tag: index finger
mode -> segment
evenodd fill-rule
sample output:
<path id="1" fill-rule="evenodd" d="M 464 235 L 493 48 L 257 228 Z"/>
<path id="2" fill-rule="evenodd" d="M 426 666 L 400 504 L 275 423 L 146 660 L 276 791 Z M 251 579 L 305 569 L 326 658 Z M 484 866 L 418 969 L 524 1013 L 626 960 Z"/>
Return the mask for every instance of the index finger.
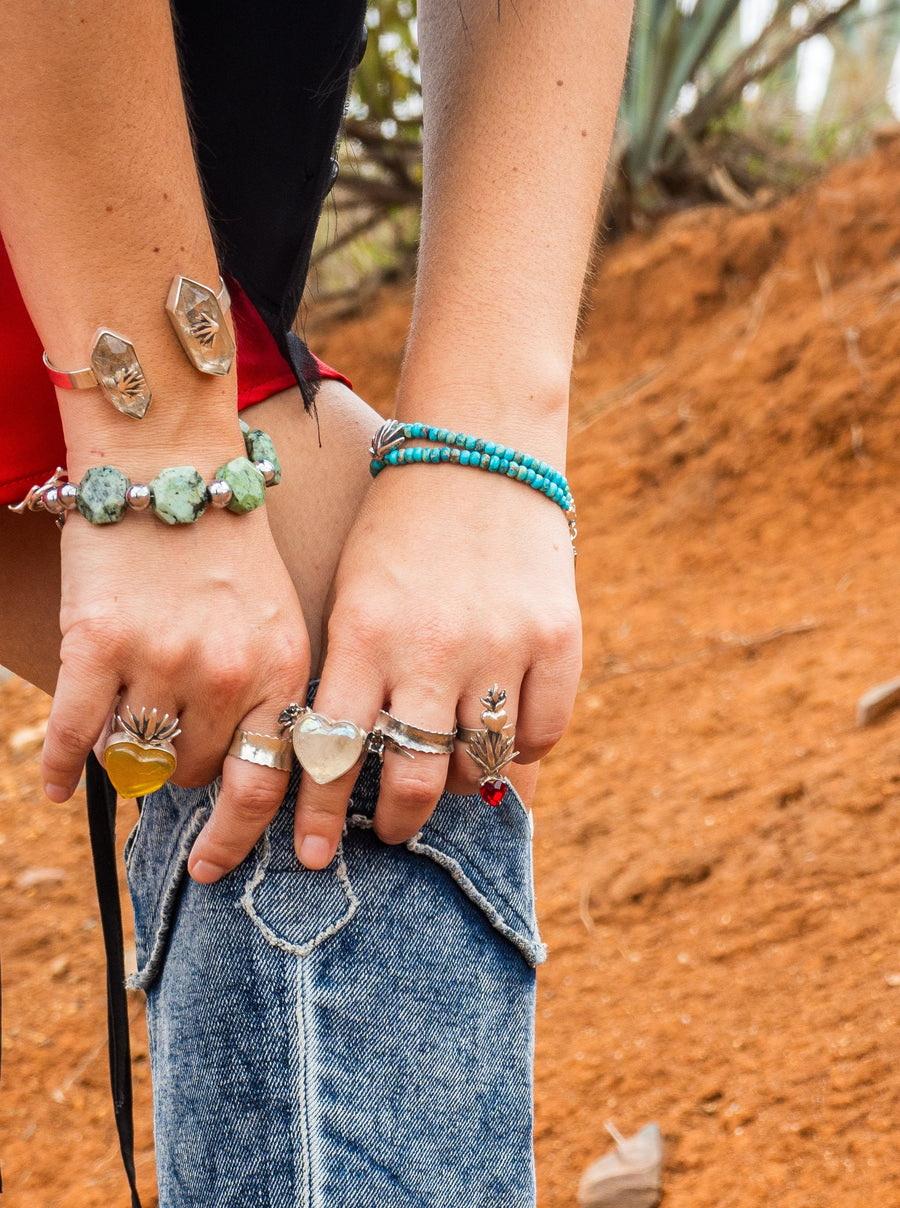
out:
<path id="1" fill-rule="evenodd" d="M 87 757 L 103 730 L 121 687 L 119 673 L 108 665 L 104 666 L 88 654 L 79 650 L 66 649 L 64 643 L 63 658 L 43 746 L 41 770 L 45 793 L 51 801 L 61 803 L 69 799 L 77 788 Z"/>

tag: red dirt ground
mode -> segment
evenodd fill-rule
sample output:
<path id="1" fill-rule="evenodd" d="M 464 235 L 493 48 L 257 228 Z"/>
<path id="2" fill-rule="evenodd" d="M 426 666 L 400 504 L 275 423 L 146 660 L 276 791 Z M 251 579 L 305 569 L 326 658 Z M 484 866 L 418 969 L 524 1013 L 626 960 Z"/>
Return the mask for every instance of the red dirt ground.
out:
<path id="1" fill-rule="evenodd" d="M 900 139 L 885 139 L 869 159 L 841 167 L 808 191 L 760 213 L 694 210 L 617 246 L 605 261 L 577 356 L 569 470 L 581 512 L 578 575 L 586 629 L 585 667 L 572 730 L 545 766 L 536 809 L 536 873 L 542 927 L 552 955 L 540 973 L 536 1136 L 542 1208 L 571 1208 L 579 1172 L 608 1144 L 601 1125 L 611 1117 L 626 1132 L 655 1119 L 667 1137 L 666 1208 L 849 1208 L 900 1205 L 900 1079 L 896 1067 L 900 1010 L 900 836 L 900 711 L 867 730 L 854 726 L 854 702 L 871 685 L 900 675 L 900 503 Z M 112 1129 L 104 1046 L 104 975 L 81 800 L 52 807 L 39 791 L 38 755 L 47 699 L 13 678 L 0 686 L 0 927 L 4 980 L 2 1128 L 5 1184 L 10 1208 L 92 1208 L 127 1202 Z M 407 290 L 385 294 L 366 316 L 320 334 L 316 351 L 347 370 L 374 403 L 389 410 L 409 308 Z M 146 1046 L 134 1000 L 140 1178 L 152 1188 Z"/>

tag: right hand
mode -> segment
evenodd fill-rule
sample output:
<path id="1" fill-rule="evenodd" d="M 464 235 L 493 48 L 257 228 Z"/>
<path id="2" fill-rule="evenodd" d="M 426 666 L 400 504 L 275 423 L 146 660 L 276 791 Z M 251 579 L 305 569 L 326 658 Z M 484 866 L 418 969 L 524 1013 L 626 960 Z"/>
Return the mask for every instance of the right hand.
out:
<path id="1" fill-rule="evenodd" d="M 168 527 L 148 515 L 128 515 L 119 523 L 97 529 L 76 513 L 70 516 L 62 534 L 61 667 L 44 745 L 42 771 L 47 796 L 62 803 L 75 792 L 88 752 L 98 743 L 117 704 L 177 715 L 183 732 L 175 741 L 178 760 L 173 783 L 199 787 L 222 775 L 222 785 L 213 813 L 196 841 L 190 860 L 190 873 L 199 881 L 210 882 L 236 866 L 248 853 L 280 806 L 289 775 L 225 755 L 236 727 L 278 735 L 277 716 L 287 701 L 305 699 L 309 670 L 309 642 L 296 591 L 274 544 L 264 506 L 245 517 L 210 509 L 192 525 Z"/>

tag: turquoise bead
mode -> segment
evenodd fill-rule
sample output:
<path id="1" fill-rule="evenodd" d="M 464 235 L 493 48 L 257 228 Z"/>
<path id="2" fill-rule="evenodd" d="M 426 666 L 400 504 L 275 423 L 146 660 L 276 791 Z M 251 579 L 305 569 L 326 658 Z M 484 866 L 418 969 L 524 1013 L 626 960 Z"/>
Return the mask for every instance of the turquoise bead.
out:
<path id="1" fill-rule="evenodd" d="M 541 492 L 564 510 L 574 512 L 574 505 L 565 476 L 541 460 L 499 443 L 417 422 L 403 427 L 406 437 L 429 441 L 432 447 L 418 447 L 402 450 L 392 450 L 384 455 L 382 460 L 370 462 L 371 473 L 375 475 L 386 465 L 401 465 L 414 462 L 429 464 L 454 463 L 505 475 Z"/>
<path id="2" fill-rule="evenodd" d="M 227 482 L 232 490 L 232 498 L 227 506 L 229 510 L 238 515 L 246 514 L 263 504 L 265 499 L 265 481 L 261 472 L 245 457 L 236 457 L 217 470 L 216 478 Z"/>
<path id="3" fill-rule="evenodd" d="M 209 503 L 209 496 L 202 477 L 193 466 L 165 468 L 151 481 L 152 507 L 155 515 L 165 523 L 171 525 L 192 523 L 204 513 Z"/>
<path id="4" fill-rule="evenodd" d="M 101 465 L 87 469 L 77 488 L 75 501 L 77 509 L 91 524 L 100 525 L 114 523 L 122 519 L 127 509 L 126 494 L 131 485 L 130 479 L 113 465 Z"/>
<path id="5" fill-rule="evenodd" d="M 259 429 L 255 429 L 244 433 L 244 440 L 247 457 L 254 462 L 266 460 L 272 463 L 275 468 L 275 474 L 272 480 L 272 486 L 281 482 L 281 467 L 275 449 L 274 443 L 269 435 Z"/>

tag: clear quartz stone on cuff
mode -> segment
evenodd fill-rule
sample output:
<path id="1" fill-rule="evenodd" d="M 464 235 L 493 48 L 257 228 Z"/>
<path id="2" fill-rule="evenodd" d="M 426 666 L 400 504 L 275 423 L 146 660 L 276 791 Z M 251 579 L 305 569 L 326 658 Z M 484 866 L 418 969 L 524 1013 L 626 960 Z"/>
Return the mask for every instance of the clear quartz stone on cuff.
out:
<path id="1" fill-rule="evenodd" d="M 166 310 L 175 331 L 189 360 L 201 372 L 223 376 L 229 372 L 235 353 L 235 344 L 216 294 L 208 287 L 189 278 L 177 276 L 173 281 L 166 304 Z"/>
<path id="2" fill-rule="evenodd" d="M 149 407 L 152 396 L 134 347 L 128 340 L 107 329 L 101 329 L 97 334 L 91 351 L 91 367 L 103 392 L 119 411 L 134 418 L 142 418 Z"/>

